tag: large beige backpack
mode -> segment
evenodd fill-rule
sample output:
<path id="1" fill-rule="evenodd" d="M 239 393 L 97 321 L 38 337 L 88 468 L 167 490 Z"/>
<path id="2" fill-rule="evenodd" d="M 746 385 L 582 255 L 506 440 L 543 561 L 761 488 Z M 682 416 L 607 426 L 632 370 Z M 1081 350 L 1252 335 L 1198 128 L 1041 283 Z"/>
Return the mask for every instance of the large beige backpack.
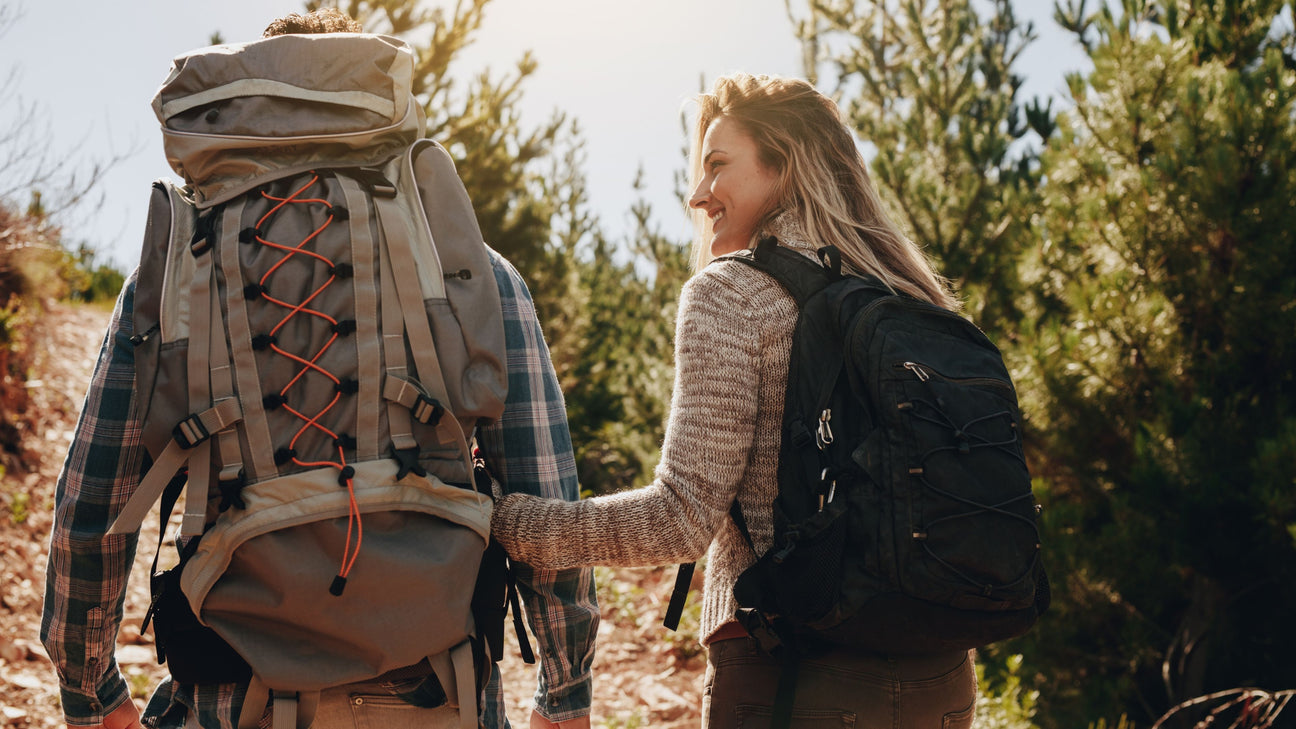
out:
<path id="1" fill-rule="evenodd" d="M 112 528 L 114 533 L 132 533 L 178 472 L 188 474 L 181 537 L 187 544 L 178 581 L 192 615 L 250 666 L 253 680 L 242 723 L 254 725 L 272 692 L 275 727 L 310 724 L 309 698 L 323 689 L 422 666 L 434 671 L 468 727 L 476 725 L 477 690 L 470 638 L 476 632 L 469 605 L 489 533 L 490 497 L 474 488 L 470 444 L 476 424 L 499 416 L 506 392 L 503 325 L 496 281 L 469 199 L 445 149 L 423 138 L 423 111 L 409 90 L 414 54 L 398 39 L 364 34 L 285 35 L 246 44 L 214 46 L 179 57 L 154 100 L 170 164 L 187 184 L 156 184 L 134 297 L 137 401 L 152 467 Z M 176 619 L 174 589 L 156 619 Z M 171 644 L 173 674 L 181 651 L 206 650 Z"/>

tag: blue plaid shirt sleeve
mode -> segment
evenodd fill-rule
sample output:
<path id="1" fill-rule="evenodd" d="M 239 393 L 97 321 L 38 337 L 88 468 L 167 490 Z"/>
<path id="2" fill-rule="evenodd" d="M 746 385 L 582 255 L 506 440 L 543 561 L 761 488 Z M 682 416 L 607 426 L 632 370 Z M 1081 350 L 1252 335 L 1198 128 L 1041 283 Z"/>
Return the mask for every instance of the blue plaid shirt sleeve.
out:
<path id="1" fill-rule="evenodd" d="M 59 676 L 63 710 L 69 725 L 101 724 L 106 715 L 130 698 L 128 687 L 118 668 L 113 651 L 122 615 L 126 584 L 136 549 L 137 535 L 106 536 L 109 524 L 138 484 L 145 457 L 134 403 L 134 362 L 130 314 L 135 282 L 132 274 L 118 300 L 56 488 L 54 524 L 52 528 L 41 637 Z"/>
<path id="2" fill-rule="evenodd" d="M 579 499 L 579 486 L 564 401 L 529 291 L 515 268 L 492 250 L 493 265 L 502 300 L 507 349 L 508 395 L 501 419 L 478 431 L 478 443 L 504 491 L 571 500 Z M 592 690 L 592 666 L 599 615 L 591 569 L 547 570 L 516 564 L 520 592 L 526 604 L 530 627 L 536 637 L 541 665 L 535 697 L 537 711 L 552 721 L 561 721 L 589 714 Z"/>

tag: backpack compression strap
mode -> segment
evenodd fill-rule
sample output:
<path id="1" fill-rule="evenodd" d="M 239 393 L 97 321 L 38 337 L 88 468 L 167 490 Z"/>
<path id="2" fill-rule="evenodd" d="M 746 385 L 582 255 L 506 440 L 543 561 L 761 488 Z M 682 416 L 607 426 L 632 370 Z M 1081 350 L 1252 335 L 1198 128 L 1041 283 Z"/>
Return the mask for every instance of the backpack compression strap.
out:
<path id="1" fill-rule="evenodd" d="M 243 286 L 226 284 L 225 299 L 227 312 L 224 324 L 228 331 L 232 361 L 240 395 L 246 405 L 243 424 L 246 434 L 247 455 L 251 463 L 251 471 L 258 480 L 268 478 L 277 473 L 269 424 L 261 395 L 263 384 L 258 376 L 249 315 L 249 294 Z M 219 264 L 226 282 L 244 282 L 244 274 L 240 260 L 241 222 L 246 205 L 245 198 L 239 197 L 225 204 L 221 223 L 222 239 L 217 252 L 220 257 Z M 223 467 L 221 477 L 222 497 L 233 488 L 240 488 L 244 478 L 239 472 Z M 221 452 L 222 465 L 230 463 L 225 453 Z"/>
<path id="2" fill-rule="evenodd" d="M 189 397 L 190 404 L 235 399 L 228 348 L 225 338 L 225 328 L 215 282 L 215 269 L 213 248 L 215 233 L 214 224 L 222 209 L 216 208 L 201 218 L 190 244 L 190 250 L 196 260 L 190 307 L 192 320 L 207 327 L 207 336 L 194 336 L 191 328 L 190 350 L 187 358 Z M 199 466 L 190 469 L 183 519 L 180 530 L 181 536 L 196 536 L 204 530 L 210 483 L 211 444 L 205 440 L 195 450 L 190 460 Z M 232 482 L 238 479 L 243 470 L 237 433 L 230 426 L 217 431 L 217 446 L 221 470 L 217 478 L 222 482 Z"/>
<path id="3" fill-rule="evenodd" d="M 417 370 L 421 394 L 389 381 L 384 384 L 384 396 L 393 393 L 401 396 L 399 403 L 411 411 L 415 418 L 436 427 L 439 440 L 444 444 L 453 443 L 458 446 L 465 466 L 465 478 L 471 479 L 473 471 L 472 454 L 465 435 L 456 418 L 442 417 L 450 398 L 424 306 L 424 285 L 428 287 L 431 298 L 445 298 L 445 282 L 440 261 L 413 177 L 413 158 L 431 141 L 411 145 L 407 153 L 390 162 L 386 173 L 396 180 L 394 184 L 376 171 L 368 174 L 378 176 L 370 185 L 379 222 L 386 244 L 382 249 L 382 284 L 384 301 L 397 301 Z M 384 341 L 391 341 L 392 331 L 384 322 Z M 402 210 L 402 204 L 414 206 L 415 210 Z M 394 354 L 389 346 L 387 355 Z M 404 360 L 403 350 L 398 356 Z"/>
<path id="4" fill-rule="evenodd" d="M 177 426 L 175 436 L 160 455 L 108 530 L 107 534 L 128 534 L 137 531 L 153 505 L 162 494 L 172 477 L 191 460 L 193 446 L 198 444 L 189 439 L 197 438 L 204 442 L 213 434 L 231 426 L 241 420 L 241 412 L 237 400 L 227 399 L 219 402 L 209 409 L 185 419 Z"/>
<path id="5" fill-rule="evenodd" d="M 410 471 L 424 475 L 417 461 L 419 446 L 412 435 L 411 418 L 436 427 L 441 443 L 455 442 L 464 455 L 468 478 L 472 473 L 471 451 L 462 430 L 453 415 L 446 418 L 445 387 L 416 277 L 401 289 L 402 272 L 412 274 L 413 259 L 397 255 L 392 239 L 388 238 L 388 246 L 381 251 L 381 286 L 384 301 L 399 302 L 399 306 L 384 306 L 382 312 L 383 339 L 387 370 L 381 393 L 387 402 L 394 457 L 400 465 L 397 480 Z M 441 386 L 429 395 L 424 383 L 409 376 L 405 354 L 406 335 L 414 352 L 420 378 L 430 369 L 434 375 L 433 387 Z"/>
<path id="6" fill-rule="evenodd" d="M 182 536 L 193 536 L 201 533 L 205 524 L 207 499 L 210 484 L 211 436 L 218 435 L 218 451 L 222 462 L 221 481 L 237 479 L 242 472 L 237 439 L 233 426 L 243 419 L 242 407 L 234 395 L 229 356 L 214 280 L 212 246 L 218 207 L 195 221 L 192 209 L 174 190 L 169 190 L 174 225 L 169 246 L 185 245 L 195 261 L 195 270 L 189 293 L 192 321 L 201 323 L 191 333 L 187 367 L 189 403 L 212 403 L 208 408 L 190 415 L 175 426 L 172 439 L 158 457 L 109 529 L 107 534 L 129 534 L 138 530 L 148 512 L 180 469 L 192 464 L 197 466 L 189 469 L 184 514 L 180 532 Z M 204 323 L 207 327 L 206 335 L 193 336 L 193 332 L 201 332 Z"/>

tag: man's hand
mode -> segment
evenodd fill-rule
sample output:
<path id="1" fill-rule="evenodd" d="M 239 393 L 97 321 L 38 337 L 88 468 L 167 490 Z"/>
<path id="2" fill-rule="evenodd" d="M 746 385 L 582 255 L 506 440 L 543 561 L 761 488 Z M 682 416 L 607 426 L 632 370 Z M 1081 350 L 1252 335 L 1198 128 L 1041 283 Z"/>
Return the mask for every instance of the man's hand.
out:
<path id="1" fill-rule="evenodd" d="M 533 710 L 530 720 L 530 729 L 590 729 L 590 719 L 589 715 L 573 719 L 555 723 L 550 721 L 544 717 L 537 711 Z"/>
<path id="2" fill-rule="evenodd" d="M 96 729 L 144 729 L 140 721 L 140 713 L 132 700 L 128 699 L 124 703 L 105 717 L 104 722 Z"/>

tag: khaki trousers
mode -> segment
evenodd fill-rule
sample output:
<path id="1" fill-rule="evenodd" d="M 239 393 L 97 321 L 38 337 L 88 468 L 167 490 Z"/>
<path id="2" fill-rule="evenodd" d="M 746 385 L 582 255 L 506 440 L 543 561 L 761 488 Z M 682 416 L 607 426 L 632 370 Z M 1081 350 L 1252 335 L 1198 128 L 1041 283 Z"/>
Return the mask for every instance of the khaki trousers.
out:
<path id="1" fill-rule="evenodd" d="M 323 691 L 310 729 L 458 729 L 459 722 L 458 708 L 447 705 L 435 708 L 421 708 L 410 704 L 386 691 L 376 682 L 360 682 Z M 185 729 L 200 729 L 195 713 L 191 711 Z"/>
<path id="2" fill-rule="evenodd" d="M 971 655 L 963 652 L 929 657 L 888 657 L 836 651 L 823 656 L 801 660 L 791 725 L 798 729 L 966 729 L 972 725 L 977 688 Z M 766 729 L 769 725 L 781 668 L 779 662 L 760 651 L 754 638 L 738 638 L 713 642 L 708 649 L 708 663 L 703 701 L 703 729 Z"/>

